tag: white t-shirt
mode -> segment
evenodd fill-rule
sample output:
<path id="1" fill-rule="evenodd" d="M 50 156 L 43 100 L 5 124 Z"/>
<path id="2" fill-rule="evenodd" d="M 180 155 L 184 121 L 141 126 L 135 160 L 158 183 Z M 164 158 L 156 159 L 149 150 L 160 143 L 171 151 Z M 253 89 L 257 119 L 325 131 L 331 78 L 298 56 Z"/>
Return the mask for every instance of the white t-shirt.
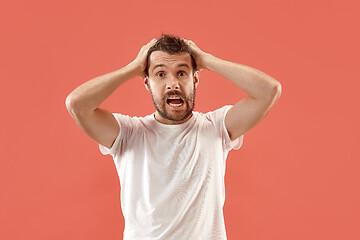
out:
<path id="1" fill-rule="evenodd" d="M 239 149 L 242 145 L 244 135 L 233 141 L 230 140 L 224 121 L 226 113 L 232 106 L 228 105 L 207 114 L 195 112 L 187 122 L 176 125 L 168 125 L 158 122 L 152 114 L 145 117 L 131 117 L 119 114 L 113 113 L 119 124 L 120 131 L 113 145 L 110 149 L 99 144 L 100 150 L 104 155 L 109 154 L 113 157 L 120 181 L 121 189 L 121 206 L 125 221 L 125 227 L 123 235 L 123 240 L 207 240 L 211 239 L 220 240 L 227 239 L 223 213 L 223 207 L 225 199 L 225 186 L 224 181 L 226 158 L 231 149 Z"/>

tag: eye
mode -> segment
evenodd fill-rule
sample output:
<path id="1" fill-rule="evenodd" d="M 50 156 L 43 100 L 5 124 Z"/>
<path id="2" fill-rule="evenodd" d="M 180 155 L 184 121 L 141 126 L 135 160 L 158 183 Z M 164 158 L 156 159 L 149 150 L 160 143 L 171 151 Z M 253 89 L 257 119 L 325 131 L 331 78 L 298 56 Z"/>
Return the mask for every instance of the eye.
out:
<path id="1" fill-rule="evenodd" d="M 165 75 L 165 73 L 163 72 L 159 72 L 155 75 L 159 77 L 164 77 Z"/>
<path id="2" fill-rule="evenodd" d="M 181 77 L 184 77 L 188 74 L 186 72 L 182 71 L 181 71 L 177 74 Z"/>

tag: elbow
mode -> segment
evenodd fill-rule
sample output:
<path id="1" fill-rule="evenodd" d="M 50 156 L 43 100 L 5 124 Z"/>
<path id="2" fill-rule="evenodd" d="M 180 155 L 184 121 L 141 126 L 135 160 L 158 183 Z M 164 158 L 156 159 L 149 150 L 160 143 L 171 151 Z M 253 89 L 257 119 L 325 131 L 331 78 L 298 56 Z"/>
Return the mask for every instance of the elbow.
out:
<path id="1" fill-rule="evenodd" d="M 279 83 L 275 84 L 274 91 L 275 97 L 276 95 L 278 99 L 279 98 L 282 92 L 282 87 L 280 83 L 278 82 Z"/>
<path id="2" fill-rule="evenodd" d="M 272 102 L 274 102 L 274 103 L 280 98 L 282 91 L 282 87 L 280 83 L 278 81 L 273 87 L 271 93 L 272 93 L 271 96 Z"/>
<path id="3" fill-rule="evenodd" d="M 65 103 L 65 107 L 66 105 L 67 110 L 71 109 L 72 105 L 73 105 L 72 100 L 69 94 L 66 98 Z"/>
<path id="4" fill-rule="evenodd" d="M 74 117 L 77 113 L 78 112 L 77 107 L 78 104 L 77 103 L 76 97 L 75 97 L 71 94 L 70 94 L 66 97 L 65 104 L 67 109 L 71 116 Z"/>
<path id="5" fill-rule="evenodd" d="M 279 98 L 280 96 L 282 91 L 282 87 L 280 83 L 279 82 L 275 82 L 273 85 L 272 83 L 268 90 L 265 98 L 266 100 L 272 103 L 276 102 Z"/>
<path id="6" fill-rule="evenodd" d="M 84 116 L 96 109 L 89 108 L 87 103 L 82 99 L 75 93 L 71 93 L 66 97 L 65 104 L 67 109 L 70 114 L 73 118 L 79 118 Z"/>

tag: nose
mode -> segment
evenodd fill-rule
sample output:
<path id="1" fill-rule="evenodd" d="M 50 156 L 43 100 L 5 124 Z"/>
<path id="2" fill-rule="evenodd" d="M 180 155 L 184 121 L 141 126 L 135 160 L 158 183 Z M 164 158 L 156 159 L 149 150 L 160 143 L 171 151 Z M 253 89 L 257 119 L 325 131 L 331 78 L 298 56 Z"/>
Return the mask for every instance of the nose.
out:
<path id="1" fill-rule="evenodd" d="M 169 90 L 179 90 L 180 88 L 179 81 L 176 77 L 176 76 L 171 75 L 168 79 L 166 87 Z"/>

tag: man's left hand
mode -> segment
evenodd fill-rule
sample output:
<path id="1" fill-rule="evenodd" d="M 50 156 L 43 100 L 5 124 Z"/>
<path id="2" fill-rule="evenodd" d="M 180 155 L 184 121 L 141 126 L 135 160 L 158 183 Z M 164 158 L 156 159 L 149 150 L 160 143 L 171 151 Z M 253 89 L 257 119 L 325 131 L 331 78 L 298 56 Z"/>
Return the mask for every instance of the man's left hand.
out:
<path id="1" fill-rule="evenodd" d="M 210 54 L 207 53 L 203 51 L 197 46 L 196 45 L 193 41 L 185 39 L 183 39 L 185 42 L 190 48 L 194 56 L 197 66 L 197 71 L 201 71 L 203 69 L 207 69 L 206 62 L 206 58 L 209 57 Z"/>

